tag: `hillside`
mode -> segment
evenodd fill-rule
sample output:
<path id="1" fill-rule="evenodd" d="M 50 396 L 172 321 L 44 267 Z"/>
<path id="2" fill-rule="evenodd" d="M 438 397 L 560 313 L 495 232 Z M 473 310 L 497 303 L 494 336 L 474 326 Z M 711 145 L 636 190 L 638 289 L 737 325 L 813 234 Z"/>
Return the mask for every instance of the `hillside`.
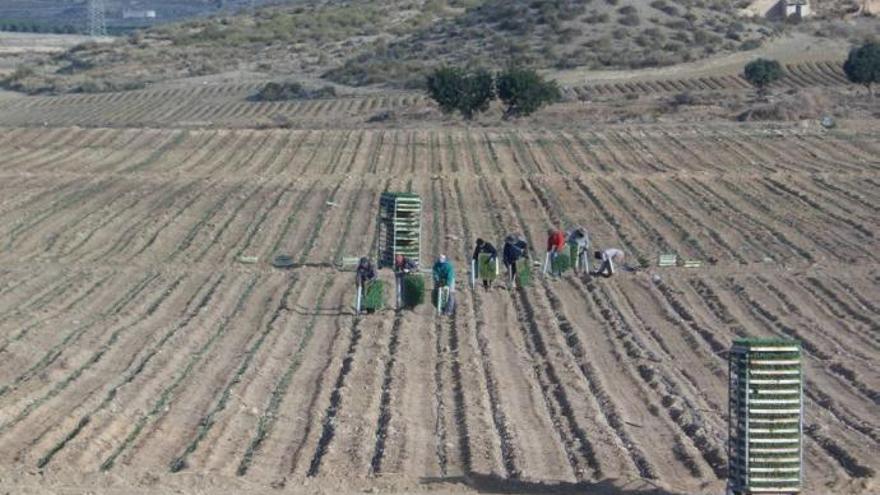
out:
<path id="1" fill-rule="evenodd" d="M 637 68 L 663 66 L 702 58 L 713 54 L 754 48 L 773 33 L 775 29 L 739 19 L 731 2 L 694 2 L 687 0 L 655 0 L 649 3 L 635 0 L 556 0 L 533 1 L 487 0 L 458 16 L 441 21 L 390 44 L 375 43 L 327 75 L 331 80 L 354 85 L 381 83 L 407 84 L 408 79 L 400 77 L 400 73 L 416 74 L 438 61 L 489 66 L 498 66 L 514 61 L 544 68 L 568 69 L 573 67 L 600 68 Z"/>
<path id="2" fill-rule="evenodd" d="M 294 73 L 306 77 L 316 77 L 327 69 L 341 65 L 349 54 L 380 36 L 395 37 L 429 24 L 447 11 L 430 6 L 435 2 L 423 0 L 405 1 L 389 0 L 364 3 L 313 0 L 296 6 L 288 5 L 261 8 L 252 14 L 220 15 L 205 19 L 170 24 L 141 31 L 111 44 L 83 44 L 39 64 L 24 67 L 5 83 L 7 88 L 32 93 L 96 92 L 141 88 L 152 82 L 217 74 L 232 71 L 256 72 L 258 77 L 268 78 Z"/>
<path id="3" fill-rule="evenodd" d="M 417 0 L 379 0 L 364 2 L 333 0 L 307 0 L 299 3 L 262 7 L 253 12 L 215 16 L 149 28 L 110 44 L 85 44 L 37 63 L 24 66 L 2 83 L 4 88 L 31 93 L 100 92 L 142 88 L 154 82 L 221 74 L 244 74 L 249 80 L 294 79 L 314 85 L 331 83 L 359 87 L 378 84 L 401 88 L 419 88 L 428 69 L 442 63 L 500 67 L 512 62 L 553 70 L 627 70 L 669 66 L 723 54 L 751 51 L 783 32 L 795 30 L 811 35 L 847 40 L 853 28 L 848 23 L 828 23 L 821 17 L 798 25 L 742 18 L 739 14 L 744 2 L 680 0 Z M 820 12 L 830 12 L 829 7 L 844 2 L 825 2 Z"/>

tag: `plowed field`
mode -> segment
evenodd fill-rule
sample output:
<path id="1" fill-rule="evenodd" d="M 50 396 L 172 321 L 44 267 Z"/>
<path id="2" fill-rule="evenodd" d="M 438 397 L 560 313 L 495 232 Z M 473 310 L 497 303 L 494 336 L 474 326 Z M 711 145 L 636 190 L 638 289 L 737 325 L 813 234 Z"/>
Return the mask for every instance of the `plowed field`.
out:
<path id="1" fill-rule="evenodd" d="M 587 493 L 721 493 L 726 482 L 727 348 L 741 336 L 790 336 L 803 342 L 807 374 L 805 460 L 809 493 L 877 493 L 880 464 L 880 269 L 880 142 L 876 133 L 769 130 L 749 126 L 643 127 L 563 132 L 502 129 L 304 131 L 5 128 L 0 139 L 0 464 L 17 473 L 3 480 L 62 487 L 87 482 L 109 486 L 190 483 L 183 491 L 278 488 L 407 490 L 428 487 Z M 454 260 L 461 283 L 456 316 L 438 319 L 430 308 L 353 317 L 353 275 L 333 268 L 339 258 L 369 253 L 375 242 L 378 196 L 387 189 L 416 191 L 424 199 L 423 264 L 442 252 Z M 520 231 L 540 248 L 547 226 L 586 225 L 599 247 L 621 247 L 642 270 L 599 280 L 542 280 L 521 292 L 471 290 L 464 285 L 467 256 L 477 236 L 495 240 Z M 656 268 L 659 253 L 704 261 L 702 268 Z M 277 253 L 291 254 L 299 267 L 281 272 L 268 264 Z M 241 264 L 239 256 L 257 256 L 258 264 Z"/>

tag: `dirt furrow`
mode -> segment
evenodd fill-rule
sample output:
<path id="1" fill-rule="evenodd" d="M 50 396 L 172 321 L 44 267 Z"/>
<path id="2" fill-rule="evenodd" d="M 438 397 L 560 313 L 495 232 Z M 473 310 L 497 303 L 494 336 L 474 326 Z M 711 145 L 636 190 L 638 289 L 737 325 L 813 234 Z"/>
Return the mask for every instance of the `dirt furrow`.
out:
<path id="1" fill-rule="evenodd" d="M 126 390 L 126 386 L 146 376 L 141 374 L 155 357 L 160 354 L 165 344 L 173 340 L 178 332 L 186 327 L 208 307 L 225 277 L 219 276 L 199 300 L 196 294 L 187 302 L 187 308 L 191 308 L 186 316 L 170 329 L 154 344 L 132 357 L 121 379 L 108 389 L 102 400 L 96 405 L 83 405 L 83 414 L 70 414 L 63 422 L 43 430 L 29 445 L 38 451 L 41 444 L 44 448 L 37 462 L 40 466 L 45 466 L 51 462 L 55 456 L 82 433 L 93 420 L 97 420 L 105 409 L 115 404 L 114 400 Z M 198 304 L 192 304 L 198 299 Z"/>
<path id="2" fill-rule="evenodd" d="M 246 304 L 260 279 L 254 276 L 249 283 L 241 293 L 235 306 L 231 312 L 219 322 L 213 335 L 195 352 L 191 356 L 185 367 L 177 373 L 173 380 L 163 388 L 147 410 L 135 418 L 130 427 L 126 427 L 112 435 L 115 442 L 111 440 L 111 445 L 115 443 L 107 455 L 103 456 L 99 467 L 103 472 L 112 468 L 120 457 L 126 455 L 139 439 L 142 433 L 149 433 L 155 423 L 160 420 L 169 412 L 181 386 L 185 386 L 184 382 L 191 378 L 193 372 L 197 370 L 202 359 L 212 355 L 213 347 L 218 344 L 225 345 L 231 345 L 225 337 L 238 317 L 254 307 L 246 308 Z M 231 343 L 236 349 L 241 346 L 242 342 Z"/>
<path id="3" fill-rule="evenodd" d="M 624 445 L 642 478 L 657 479 L 656 469 L 647 459 L 640 447 L 634 443 L 620 418 L 617 407 L 603 387 L 597 371 L 592 364 L 597 357 L 585 358 L 585 349 L 564 311 L 560 297 L 549 283 L 543 280 L 542 285 L 561 328 L 566 337 L 565 341 L 595 397 L 607 423 L 618 438 L 618 444 Z M 653 381 L 653 374 L 664 374 L 662 369 L 653 369 L 640 364 L 638 375 L 652 388 L 658 388 L 660 384 L 672 391 L 665 393 L 669 400 L 662 403 L 669 411 L 670 417 L 694 443 L 719 478 L 723 478 L 725 474 L 722 470 L 723 461 L 719 453 L 723 450 L 699 430 L 692 428 L 693 424 L 703 423 L 694 407 L 676 391 L 681 388 L 681 380 L 666 375 L 662 381 Z M 614 328 L 618 339 L 623 339 L 627 355 L 626 359 L 616 348 L 608 354 L 617 356 L 617 361 L 621 363 L 642 358 L 640 350 L 648 348 L 643 341 L 632 342 L 636 335 L 617 306 L 612 312 L 597 298 L 594 286 L 590 284 L 582 289 L 583 299 L 594 302 L 606 322 Z M 695 476 L 700 476 L 700 469 L 686 449 L 679 435 L 676 440 L 673 455 Z M 550 221 L 571 223 L 564 210 L 557 210 L 546 198 L 546 193 L 537 195 Z M 693 423 L 684 418 L 681 410 L 670 407 L 673 402 L 683 403 L 687 412 L 697 416 Z M 653 394 L 643 391 L 642 402 L 649 406 L 649 412 L 658 407 L 647 398 Z M 638 388 L 635 369 L 628 372 Z M 646 369 L 651 371 L 649 380 Z M 634 407 L 628 407 L 627 411 L 633 411 Z M 664 456 L 655 454 L 655 458 Z"/>
<path id="4" fill-rule="evenodd" d="M 33 342 L 30 354 L 34 357 L 17 363 L 16 369 L 23 370 L 8 382 L 0 386 L 0 395 L 37 376 L 50 366 L 69 348 L 75 348 L 76 343 L 91 330 L 97 327 L 96 323 L 109 319 L 123 317 L 131 305 L 143 303 L 137 299 L 150 285 L 161 276 L 157 273 L 148 274 L 117 299 L 104 311 L 88 319 L 80 324 L 74 324 L 70 330 L 59 334 L 60 341 L 43 343 L 38 348 Z M 159 291 L 158 305 L 162 303 L 165 299 L 164 291 Z M 147 312 L 152 309 L 154 313 L 158 306 L 148 305 Z M 10 371 L 4 370 L 3 376 L 14 376 Z M 46 345 L 52 346 L 45 349 L 41 346 Z"/>
<path id="5" fill-rule="evenodd" d="M 198 449 L 203 440 L 207 439 L 213 428 L 222 418 L 224 412 L 230 404 L 240 393 L 239 386 L 243 389 L 252 384 L 251 367 L 259 357 L 258 353 L 267 340 L 275 341 L 279 338 L 271 334 L 281 332 L 280 328 L 287 326 L 286 316 L 291 312 L 289 301 L 295 304 L 303 291 L 298 290 L 294 299 L 294 289 L 298 289 L 299 277 L 291 276 L 287 285 L 278 299 L 277 306 L 272 299 L 274 309 L 268 318 L 259 318 L 265 322 L 260 332 L 255 333 L 253 340 L 249 342 L 235 371 L 231 373 L 221 391 L 210 399 L 210 409 L 203 409 L 201 416 L 194 416 L 199 420 L 193 425 L 186 421 L 166 421 L 169 427 L 163 428 L 162 443 L 152 449 L 156 450 L 151 456 L 149 447 L 140 448 L 146 453 L 134 452 L 130 457 L 138 454 L 146 458 L 146 462 L 157 457 L 162 457 L 169 452 L 175 452 L 166 443 L 169 436 L 172 440 L 172 445 L 181 445 L 181 441 L 186 441 L 185 445 L 169 463 L 169 468 L 173 473 L 189 468 L 189 457 Z M 310 336 L 307 327 L 301 337 L 300 348 L 304 348 Z M 208 449 L 217 443 L 208 443 Z M 270 412 L 269 417 L 274 417 Z"/>

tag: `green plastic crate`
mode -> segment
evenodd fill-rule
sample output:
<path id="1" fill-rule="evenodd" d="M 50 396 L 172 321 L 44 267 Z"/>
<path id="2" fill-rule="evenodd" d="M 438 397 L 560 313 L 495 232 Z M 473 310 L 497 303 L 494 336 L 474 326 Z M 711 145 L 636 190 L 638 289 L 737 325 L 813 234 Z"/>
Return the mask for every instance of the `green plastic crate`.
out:
<path id="1" fill-rule="evenodd" d="M 558 254 L 552 262 L 551 271 L 554 273 L 563 274 L 571 268 L 571 261 L 572 259 L 569 254 L 563 253 Z"/>
<path id="2" fill-rule="evenodd" d="M 408 274 L 403 277 L 401 297 L 401 303 L 403 307 L 411 309 L 423 303 L 425 295 L 425 277 L 419 274 Z"/>
<path id="3" fill-rule="evenodd" d="M 375 280 L 367 283 L 365 290 L 363 307 L 367 310 L 381 310 L 384 306 L 384 282 L 380 280 Z"/>
<path id="4" fill-rule="evenodd" d="M 532 280 L 532 269 L 531 260 L 527 258 L 521 258 L 516 262 L 517 272 L 517 284 L 521 287 L 530 287 Z"/>
<path id="5" fill-rule="evenodd" d="M 477 268 L 478 278 L 481 280 L 485 280 L 494 281 L 498 275 L 498 262 L 497 258 L 493 260 L 489 254 L 482 253 L 478 255 Z"/>

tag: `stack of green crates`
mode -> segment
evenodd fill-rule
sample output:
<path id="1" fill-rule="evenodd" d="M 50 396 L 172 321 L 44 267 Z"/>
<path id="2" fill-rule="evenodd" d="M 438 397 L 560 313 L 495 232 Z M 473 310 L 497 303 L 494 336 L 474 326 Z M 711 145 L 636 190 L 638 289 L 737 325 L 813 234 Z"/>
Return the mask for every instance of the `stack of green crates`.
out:
<path id="1" fill-rule="evenodd" d="M 386 192 L 381 195 L 380 202 L 379 229 L 378 264 L 379 268 L 393 266 L 395 257 L 400 254 L 414 261 L 420 261 L 421 228 L 421 198 L 416 194 L 400 192 Z"/>
<path id="2" fill-rule="evenodd" d="M 800 344 L 796 341 L 779 339 L 742 339 L 734 341 L 730 354 L 729 439 L 729 491 L 734 494 L 799 493 L 802 486 L 803 373 Z"/>

